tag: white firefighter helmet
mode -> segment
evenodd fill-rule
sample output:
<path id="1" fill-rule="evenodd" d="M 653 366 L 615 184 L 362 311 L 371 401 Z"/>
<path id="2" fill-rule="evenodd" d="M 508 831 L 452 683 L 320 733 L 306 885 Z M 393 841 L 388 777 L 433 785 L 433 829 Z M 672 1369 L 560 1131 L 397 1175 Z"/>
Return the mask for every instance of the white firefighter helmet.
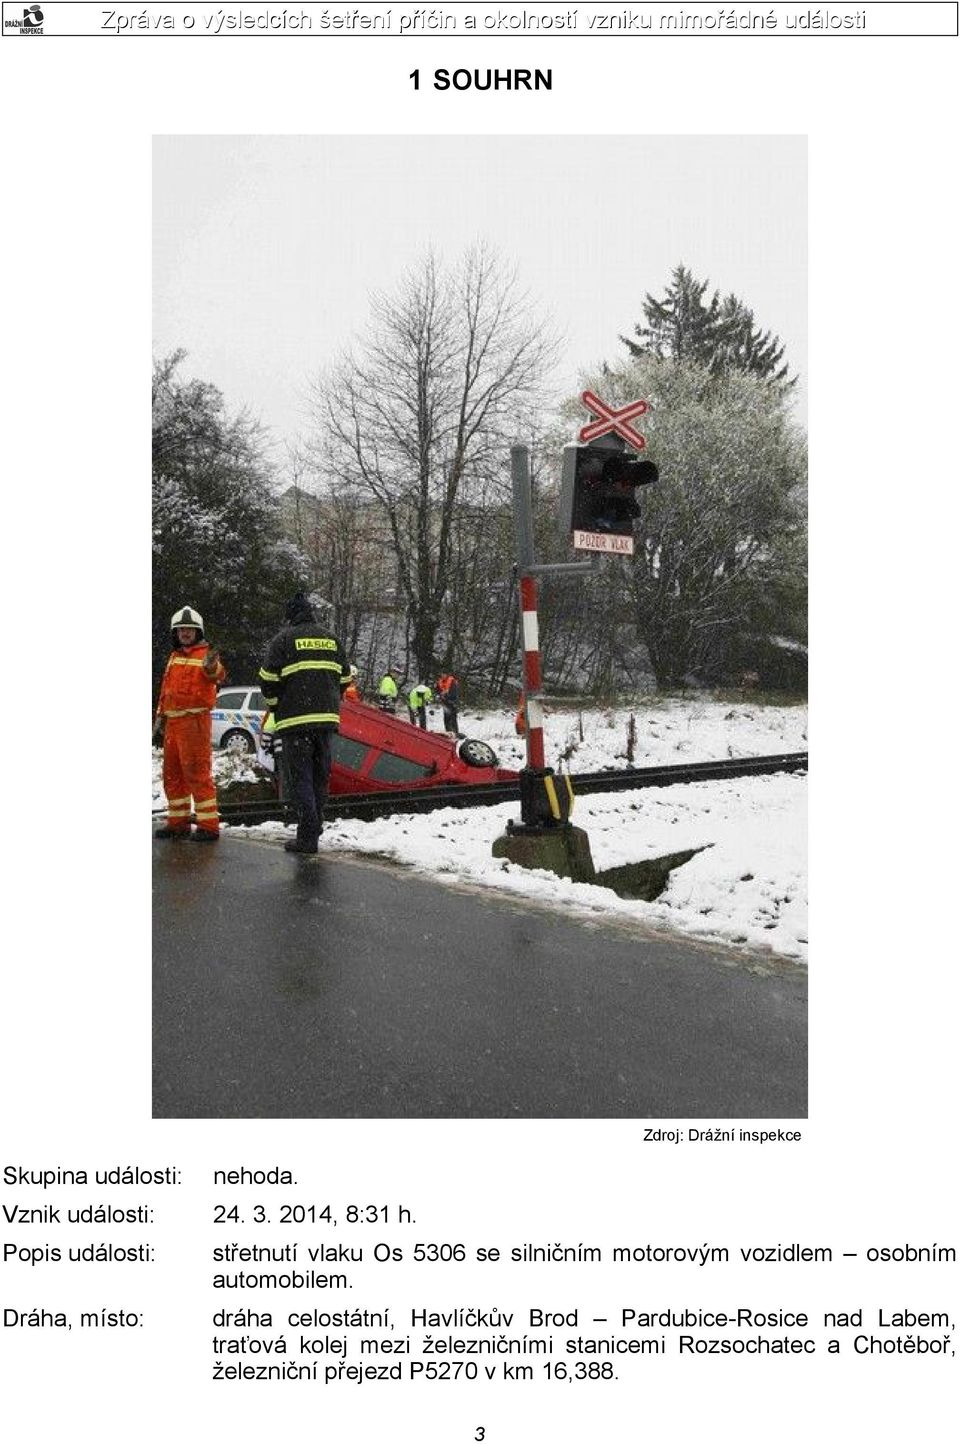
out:
<path id="1" fill-rule="evenodd" d="M 203 619 L 197 611 L 189 606 L 184 606 L 175 613 L 171 619 L 171 631 L 183 627 L 191 627 L 202 633 L 203 629 Z"/>

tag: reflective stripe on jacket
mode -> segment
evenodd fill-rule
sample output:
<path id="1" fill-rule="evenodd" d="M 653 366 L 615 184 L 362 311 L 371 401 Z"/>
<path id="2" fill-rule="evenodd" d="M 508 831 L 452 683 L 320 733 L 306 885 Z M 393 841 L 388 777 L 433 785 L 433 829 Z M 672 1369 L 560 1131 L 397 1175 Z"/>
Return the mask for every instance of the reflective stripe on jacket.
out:
<path id="1" fill-rule="evenodd" d="M 202 669 L 210 646 L 205 640 L 190 647 L 178 649 L 170 654 L 163 677 L 157 711 L 161 715 L 169 717 L 213 709 L 216 703 L 217 685 L 226 678 L 226 670 L 220 661 L 211 677 Z"/>
<path id="2" fill-rule="evenodd" d="M 350 681 L 350 672 L 337 639 L 325 632 L 322 622 L 302 621 L 286 627 L 271 640 L 259 677 L 264 700 L 274 714 L 277 731 L 306 726 L 337 727 L 341 693 Z"/>

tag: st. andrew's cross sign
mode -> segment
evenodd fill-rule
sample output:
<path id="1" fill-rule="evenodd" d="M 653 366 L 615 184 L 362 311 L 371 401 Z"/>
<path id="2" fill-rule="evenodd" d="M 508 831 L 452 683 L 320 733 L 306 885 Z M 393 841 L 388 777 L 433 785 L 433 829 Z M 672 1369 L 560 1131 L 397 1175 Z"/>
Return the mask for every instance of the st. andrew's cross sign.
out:
<path id="1" fill-rule="evenodd" d="M 579 435 L 581 443 L 588 444 L 609 433 L 614 433 L 636 451 L 642 451 L 646 445 L 645 437 L 628 424 L 632 419 L 646 413 L 649 404 L 644 400 L 636 400 L 615 411 L 589 390 L 585 390 L 581 396 L 582 401 L 597 419 L 581 428 Z"/>
<path id="2" fill-rule="evenodd" d="M 581 445 L 565 447 L 560 512 L 570 530 L 574 550 L 627 556 L 633 554 L 633 521 L 640 513 L 635 499 L 637 487 L 657 479 L 657 469 L 652 463 L 629 457 L 624 451 L 624 444 L 637 454 L 645 449 L 646 439 L 629 423 L 648 412 L 648 402 L 637 399 L 617 409 L 609 405 L 589 389 L 580 396 L 595 418 L 578 432 Z"/>

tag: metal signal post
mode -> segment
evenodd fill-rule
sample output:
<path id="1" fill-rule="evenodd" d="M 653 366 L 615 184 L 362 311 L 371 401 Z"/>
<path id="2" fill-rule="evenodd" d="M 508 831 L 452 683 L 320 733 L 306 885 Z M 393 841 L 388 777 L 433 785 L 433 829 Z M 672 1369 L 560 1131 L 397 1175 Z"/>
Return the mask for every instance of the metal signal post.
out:
<path id="1" fill-rule="evenodd" d="M 540 564 L 536 562 L 528 449 L 521 444 L 510 448 L 523 654 L 526 763 L 519 773 L 521 816 L 519 825 L 508 819 L 505 833 L 493 842 L 493 855 L 526 867 L 545 868 L 575 881 L 593 881 L 596 875 L 586 831 L 570 823 L 574 800 L 570 776 L 557 776 L 545 763 L 537 577 L 542 574 L 580 576 L 595 573 L 601 564 L 597 554 L 577 562 Z M 647 461 L 633 461 L 621 454 L 626 440 L 641 451 L 645 442 L 629 423 L 648 409 L 646 402 L 637 401 L 615 411 L 589 391 L 583 396 L 597 419 L 580 432 L 588 444 L 566 450 L 575 453 L 571 463 L 565 458 L 561 505 L 565 529 L 577 544 L 577 531 L 573 526 L 575 514 L 579 529 L 588 520 L 599 528 L 589 550 L 627 553 L 632 550 L 632 519 L 639 513 L 633 498 L 636 487 L 657 479 L 656 467 Z"/>
<path id="2" fill-rule="evenodd" d="M 511 463 L 519 588 L 526 726 L 526 765 L 521 774 L 521 819 L 524 826 L 552 826 L 568 820 L 570 807 L 569 791 L 558 791 L 552 769 L 546 768 L 543 734 L 542 675 L 538 628 L 538 595 L 537 576 L 542 574 L 583 575 L 597 571 L 599 559 L 568 563 L 538 564 L 535 557 L 534 536 L 528 449 L 523 444 L 511 447 Z"/>

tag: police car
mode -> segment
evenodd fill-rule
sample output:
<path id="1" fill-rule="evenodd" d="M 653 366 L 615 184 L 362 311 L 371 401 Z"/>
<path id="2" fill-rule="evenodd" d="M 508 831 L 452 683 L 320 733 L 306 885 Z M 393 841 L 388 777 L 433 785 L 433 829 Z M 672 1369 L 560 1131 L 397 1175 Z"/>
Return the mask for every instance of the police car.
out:
<path id="1" fill-rule="evenodd" d="M 211 712 L 213 746 L 230 752 L 252 754 L 256 752 L 260 734 L 260 725 L 266 706 L 259 688 L 252 686 L 229 686 L 219 690 L 215 707 Z"/>

